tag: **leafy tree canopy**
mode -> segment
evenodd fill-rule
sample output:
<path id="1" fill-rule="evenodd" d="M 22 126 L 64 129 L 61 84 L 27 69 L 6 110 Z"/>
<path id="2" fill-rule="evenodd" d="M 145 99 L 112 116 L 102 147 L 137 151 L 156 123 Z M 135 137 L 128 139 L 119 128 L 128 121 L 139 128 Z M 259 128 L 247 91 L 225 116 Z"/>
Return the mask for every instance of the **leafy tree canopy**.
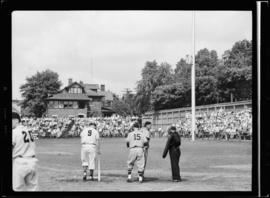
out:
<path id="1" fill-rule="evenodd" d="M 20 90 L 22 94 L 23 99 L 22 104 L 21 103 L 23 109 L 27 109 L 24 112 L 27 114 L 24 116 L 29 116 L 42 117 L 43 115 L 46 111 L 46 100 L 45 100 L 50 94 L 54 94 L 58 92 L 60 88 L 61 84 L 61 83 L 58 78 L 58 74 L 57 73 L 50 70 L 44 70 L 46 71 L 38 72 L 34 75 L 30 77 L 26 78 L 26 83 L 20 86 Z"/>

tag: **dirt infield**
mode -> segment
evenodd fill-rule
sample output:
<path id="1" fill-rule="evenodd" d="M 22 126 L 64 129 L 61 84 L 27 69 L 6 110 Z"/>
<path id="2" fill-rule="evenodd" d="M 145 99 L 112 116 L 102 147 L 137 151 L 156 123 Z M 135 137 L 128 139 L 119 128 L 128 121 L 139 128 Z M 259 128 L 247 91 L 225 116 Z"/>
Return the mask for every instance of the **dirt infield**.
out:
<path id="1" fill-rule="evenodd" d="M 147 167 L 145 173 L 145 182 L 141 184 L 136 180 L 137 176 L 136 168 L 133 172 L 133 183 L 126 183 L 127 173 L 126 162 L 128 151 L 123 138 L 111 138 L 102 139 L 101 160 L 101 181 L 82 181 L 82 172 L 80 158 L 80 140 L 77 138 L 73 139 L 41 139 L 36 142 L 37 148 L 39 183 L 39 190 L 42 191 L 228 191 L 251 191 L 251 141 L 233 141 L 235 142 L 198 140 L 194 142 L 187 140 L 182 141 L 180 162 L 182 182 L 176 183 L 171 182 L 171 172 L 170 168 L 169 157 L 162 159 L 162 152 L 165 145 L 166 139 L 162 138 L 156 138 L 151 140 Z"/>

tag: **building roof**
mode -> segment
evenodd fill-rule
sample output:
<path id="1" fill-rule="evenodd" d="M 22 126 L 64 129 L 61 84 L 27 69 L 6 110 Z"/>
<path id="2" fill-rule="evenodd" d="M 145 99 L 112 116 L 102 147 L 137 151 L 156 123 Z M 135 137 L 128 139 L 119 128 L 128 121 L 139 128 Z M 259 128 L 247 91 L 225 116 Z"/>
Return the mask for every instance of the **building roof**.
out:
<path id="1" fill-rule="evenodd" d="M 103 97 L 105 95 L 102 95 L 97 92 L 93 91 L 94 88 L 94 90 L 99 88 L 98 84 L 82 84 L 82 87 L 83 85 L 85 91 L 88 97 L 89 96 Z"/>
<path id="2" fill-rule="evenodd" d="M 109 91 L 99 91 L 98 93 L 101 95 L 105 96 L 105 100 L 108 101 L 113 101 L 113 93 Z"/>
<path id="3" fill-rule="evenodd" d="M 92 90 L 84 90 L 86 91 L 86 95 L 89 96 L 101 97 L 105 97 L 103 95 L 99 94 L 99 93 Z"/>
<path id="4" fill-rule="evenodd" d="M 75 81 L 76 82 L 73 82 L 69 85 L 68 85 L 59 91 L 59 93 L 63 92 L 64 90 L 68 90 L 69 88 L 75 84 L 79 85 L 80 87 L 84 88 L 83 85 Z"/>
<path id="5" fill-rule="evenodd" d="M 82 94 L 68 93 L 59 93 L 57 94 L 56 94 L 51 97 L 47 98 L 47 100 L 90 100 L 86 94 Z"/>
<path id="6" fill-rule="evenodd" d="M 82 86 L 84 86 L 86 90 L 88 90 L 91 89 L 89 90 L 94 89 L 99 89 L 99 85 L 97 84 L 82 84 Z"/>

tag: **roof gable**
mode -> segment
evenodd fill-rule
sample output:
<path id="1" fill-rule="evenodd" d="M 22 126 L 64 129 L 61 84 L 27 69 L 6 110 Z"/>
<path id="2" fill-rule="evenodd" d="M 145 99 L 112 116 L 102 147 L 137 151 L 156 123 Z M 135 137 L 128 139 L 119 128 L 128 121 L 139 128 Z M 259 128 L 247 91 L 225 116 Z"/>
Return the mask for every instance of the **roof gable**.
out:
<path id="1" fill-rule="evenodd" d="M 79 83 L 78 82 L 74 82 L 69 85 L 65 87 L 61 90 L 58 92 L 61 93 L 65 90 L 68 91 L 69 89 L 70 88 L 74 86 L 75 85 L 77 85 L 82 88 L 82 92 L 85 93 L 86 91 L 85 92 L 85 87 Z"/>

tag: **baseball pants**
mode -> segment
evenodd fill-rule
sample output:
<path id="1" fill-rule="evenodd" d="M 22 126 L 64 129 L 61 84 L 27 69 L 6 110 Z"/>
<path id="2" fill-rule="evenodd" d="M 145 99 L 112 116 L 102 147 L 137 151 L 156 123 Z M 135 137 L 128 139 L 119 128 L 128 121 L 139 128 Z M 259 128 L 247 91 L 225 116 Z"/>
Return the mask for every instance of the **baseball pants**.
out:
<path id="1" fill-rule="evenodd" d="M 136 162 L 138 168 L 138 172 L 143 172 L 145 163 L 144 157 L 144 153 L 143 148 L 137 147 L 133 148 L 131 148 L 129 154 L 127 163 L 128 167 L 128 170 L 132 170 L 134 166 L 135 162 Z"/>
<path id="2" fill-rule="evenodd" d="M 86 145 L 82 145 L 81 152 L 81 156 L 82 166 L 88 166 L 88 169 L 90 169 L 94 170 L 95 168 L 96 149 L 96 146 L 94 145 L 88 144 L 84 144 Z"/>
<path id="3" fill-rule="evenodd" d="M 38 190 L 38 183 L 37 168 L 37 164 L 36 166 L 37 159 L 35 158 L 19 158 L 19 157 L 13 160 L 13 171 L 12 180 L 13 190 L 16 191 L 34 191 Z"/>

